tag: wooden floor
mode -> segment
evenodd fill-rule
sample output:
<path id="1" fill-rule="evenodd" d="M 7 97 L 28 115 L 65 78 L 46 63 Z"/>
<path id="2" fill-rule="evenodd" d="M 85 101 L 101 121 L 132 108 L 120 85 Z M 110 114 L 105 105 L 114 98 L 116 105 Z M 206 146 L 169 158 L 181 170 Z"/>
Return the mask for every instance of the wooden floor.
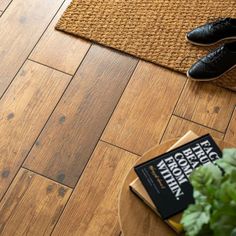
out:
<path id="1" fill-rule="evenodd" d="M 0 160 L 0 235 L 59 235 L 119 236 L 120 232 L 117 215 L 117 201 L 120 187 L 127 172 L 144 152 L 156 144 L 182 135 L 190 129 L 199 134 L 210 133 L 215 137 L 236 144 L 236 94 L 211 84 L 191 82 L 184 76 L 115 51 L 79 39 L 54 30 L 55 24 L 71 0 L 0 0 Z"/>

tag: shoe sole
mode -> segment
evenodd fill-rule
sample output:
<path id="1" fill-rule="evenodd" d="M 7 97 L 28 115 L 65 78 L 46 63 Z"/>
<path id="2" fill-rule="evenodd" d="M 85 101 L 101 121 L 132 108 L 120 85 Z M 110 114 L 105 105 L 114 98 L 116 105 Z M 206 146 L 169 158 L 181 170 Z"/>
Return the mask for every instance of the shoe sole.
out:
<path id="1" fill-rule="evenodd" d="M 229 37 L 222 39 L 210 44 L 205 44 L 197 43 L 193 41 L 189 40 L 187 36 L 185 36 L 186 40 L 192 44 L 197 46 L 201 46 L 205 47 L 209 46 L 213 46 L 221 42 L 225 42 L 233 40 L 236 40 L 236 36 L 232 37 Z"/>
<path id="2" fill-rule="evenodd" d="M 229 69 L 219 76 L 212 78 L 209 79 L 209 78 L 202 79 L 194 78 L 189 75 L 189 71 L 188 70 L 186 74 L 187 76 L 187 77 L 194 81 L 199 81 L 206 82 L 215 80 L 221 77 L 236 67 L 236 64 Z"/>

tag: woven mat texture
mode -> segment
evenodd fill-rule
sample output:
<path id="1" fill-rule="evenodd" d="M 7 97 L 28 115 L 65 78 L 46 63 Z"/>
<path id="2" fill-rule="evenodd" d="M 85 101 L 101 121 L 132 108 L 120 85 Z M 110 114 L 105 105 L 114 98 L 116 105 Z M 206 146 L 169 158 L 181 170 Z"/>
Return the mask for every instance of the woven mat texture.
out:
<path id="1" fill-rule="evenodd" d="M 186 33 L 195 27 L 218 18 L 227 16 L 236 17 L 236 0 L 153 0 L 73 0 L 57 24 L 56 29 L 97 42 L 104 45 L 117 49 L 143 59 L 183 73 L 200 57 L 201 57 L 213 48 L 205 48 L 194 46 L 186 42 L 185 37 Z M 228 84 L 232 83 L 232 76 L 236 77 L 236 72 L 229 72 L 224 79 Z M 236 86 L 235 82 L 231 86 Z"/>

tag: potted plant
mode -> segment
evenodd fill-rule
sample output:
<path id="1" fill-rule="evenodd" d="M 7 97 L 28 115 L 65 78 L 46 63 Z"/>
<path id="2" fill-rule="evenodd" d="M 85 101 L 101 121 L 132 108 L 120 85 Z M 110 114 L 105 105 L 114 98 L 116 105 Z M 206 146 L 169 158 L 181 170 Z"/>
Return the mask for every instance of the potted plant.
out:
<path id="1" fill-rule="evenodd" d="M 223 152 L 223 158 L 219 160 L 214 164 L 212 163 L 198 168 L 190 175 L 190 181 L 193 187 L 195 203 L 191 205 L 184 211 L 181 223 L 185 230 L 187 236 L 236 236 L 236 149 L 225 149 Z"/>

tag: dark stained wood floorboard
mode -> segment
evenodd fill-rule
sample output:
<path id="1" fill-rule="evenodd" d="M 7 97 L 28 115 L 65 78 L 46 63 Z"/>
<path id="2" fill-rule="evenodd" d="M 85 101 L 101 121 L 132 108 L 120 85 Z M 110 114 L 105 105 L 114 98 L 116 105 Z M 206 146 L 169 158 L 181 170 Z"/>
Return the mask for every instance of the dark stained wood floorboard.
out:
<path id="1" fill-rule="evenodd" d="M 71 193 L 71 189 L 70 189 L 41 176 L 24 169 L 20 169 L 20 170 L 0 204 L 0 236 L 27 235 L 37 236 L 42 235 L 50 235 Z"/>
<path id="2" fill-rule="evenodd" d="M 174 113 L 176 115 L 187 119 L 224 133 L 225 133 L 226 129 L 231 118 L 232 113 L 236 104 L 236 93 L 214 85 L 210 83 L 200 83 L 194 82 L 189 80 L 180 98 L 177 106 Z"/>
<path id="3" fill-rule="evenodd" d="M 118 236 L 120 232 L 118 220 L 118 197 L 124 179 L 130 169 L 139 157 L 128 152 L 102 142 L 99 142 L 75 190 L 52 235 L 55 236 L 62 236 L 73 235 L 77 236 L 81 235 L 86 236 Z"/>
<path id="4" fill-rule="evenodd" d="M 116 145 L 137 154 L 141 155 L 159 142 L 163 134 L 183 88 L 186 80 L 185 76 L 179 74 L 146 62 L 140 61 L 135 72 L 122 97 L 120 102 L 102 136 L 102 140 Z"/>
<path id="5" fill-rule="evenodd" d="M 236 145 L 236 109 L 235 107 L 233 115 L 230 122 L 227 130 L 226 133 L 224 140 L 227 142 L 231 143 L 235 145 Z"/>
<path id="6" fill-rule="evenodd" d="M 26 156 L 46 122 L 49 116 L 53 110 L 65 89 L 71 78 L 71 77 L 60 72 L 55 71 L 46 67 L 33 62 L 27 61 L 20 71 L 11 85 L 0 101 L 0 151 L 1 155 L 0 162 L 0 200 L 14 177 L 19 168 L 22 164 Z"/>
<path id="7" fill-rule="evenodd" d="M 139 62 L 144 65 L 136 71 L 134 81 L 131 80 L 117 108 L 115 108 L 138 61 L 125 55 L 94 45 L 80 66 L 91 43 L 84 41 L 54 30 L 54 25 L 70 1 L 66 0 L 54 20 L 50 22 L 64 0 L 15 0 L 7 7 L 10 0 L 0 0 L 0 13 L 4 10 L 0 20 L 0 96 L 8 89 L 0 102 L 0 150 L 2 154 L 0 161 L 0 198 L 9 186 L 8 190 L 0 204 L 0 235 L 39 235 L 43 232 L 48 236 L 56 225 L 53 235 L 111 235 L 119 235 L 119 227 L 117 217 L 117 196 L 127 170 L 131 168 L 137 157 L 124 149 L 140 153 L 159 142 L 182 135 L 190 129 L 199 134 L 210 132 L 213 136 L 221 139 L 226 130 L 225 141 L 236 143 L 236 130 L 235 93 L 203 83 L 195 85 L 189 81 L 180 96 L 186 77 L 145 62 Z M 69 76 L 41 65 L 28 61 L 13 81 L 15 76 L 33 49 L 30 59 L 73 75 L 80 64 L 79 70 L 50 119 L 50 115 L 70 80 Z M 24 159 L 33 146 L 25 165 L 37 174 L 23 168 L 17 173 Z M 74 193 L 69 201 L 70 189 L 47 178 L 75 187 Z M 103 137 L 110 145 L 101 141 L 96 145 L 111 116 L 111 119 Z M 41 130 L 49 117 L 46 128 Z M 42 130 L 39 140 L 34 141 Z M 177 103 L 175 114 L 173 116 L 173 110 Z M 93 152 L 92 157 L 86 167 L 86 164 Z M 76 187 L 75 186 L 80 175 L 82 175 Z M 45 34 L 40 38 L 46 28 Z"/>
<path id="8" fill-rule="evenodd" d="M 66 0 L 62 7 L 60 9 L 41 39 L 34 49 L 31 55 L 30 54 L 30 59 L 38 62 L 48 66 L 73 75 L 76 71 L 80 63 L 84 57 L 90 46 L 91 42 L 83 40 L 60 31 L 55 30 L 55 26 L 57 22 L 71 1 L 72 0 Z"/>
<path id="9" fill-rule="evenodd" d="M 78 180 L 96 145 L 122 94 L 137 64 L 137 60 L 109 49 L 98 46 L 92 46 L 63 97 L 29 155 L 24 165 L 29 169 L 40 173 L 68 186 L 74 187 Z"/>
<path id="10" fill-rule="evenodd" d="M 197 134 L 198 136 L 203 135 L 209 133 L 213 136 L 212 137 L 222 140 L 224 136 L 224 134 L 201 125 L 184 119 L 173 115 L 169 123 L 166 128 L 164 135 L 161 141 L 162 143 L 168 141 L 166 140 L 174 139 L 178 137 L 180 137 L 184 135 L 190 130 Z"/>
<path id="11" fill-rule="evenodd" d="M 23 0 L 13 0 L 13 1 L 4 13 L 0 20 L 0 89 L 0 97 L 4 92 L 13 79 L 16 74 L 25 61 L 35 45 L 53 17 L 64 0 Z"/>

